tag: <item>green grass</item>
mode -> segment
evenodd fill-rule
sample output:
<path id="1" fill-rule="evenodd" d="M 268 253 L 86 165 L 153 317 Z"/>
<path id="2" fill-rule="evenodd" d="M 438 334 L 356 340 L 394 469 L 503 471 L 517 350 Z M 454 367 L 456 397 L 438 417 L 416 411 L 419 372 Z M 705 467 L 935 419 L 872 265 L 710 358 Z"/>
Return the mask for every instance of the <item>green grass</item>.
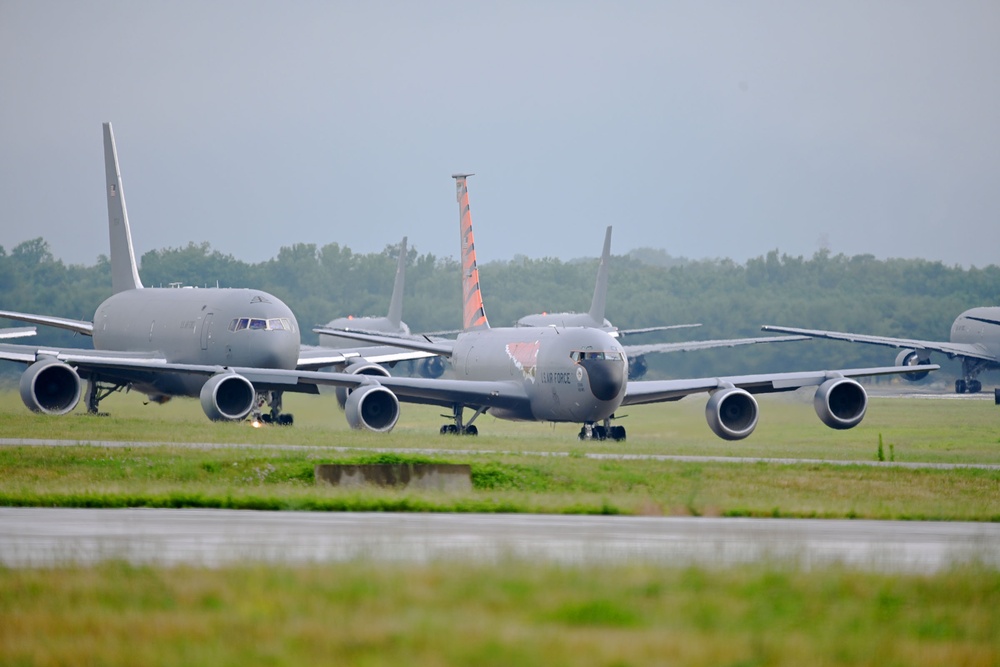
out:
<path id="1" fill-rule="evenodd" d="M 835 568 L 805 571 L 773 564 L 716 570 L 635 565 L 576 567 L 511 562 L 483 565 L 449 562 L 418 565 L 347 563 L 295 567 L 246 564 L 217 569 L 139 567 L 113 562 L 93 567 L 0 570 L 0 665 L 150 665 L 200 664 L 225 665 L 462 665 L 583 666 L 669 664 L 708 665 L 996 665 L 1000 660 L 1000 572 L 969 566 L 933 575 L 891 575 Z"/>
<path id="2" fill-rule="evenodd" d="M 137 506 L 325 510 L 382 510 L 722 515 L 727 516 L 842 517 L 1000 521 L 1000 472 L 987 470 L 913 470 L 890 467 L 801 464 L 602 460 L 584 459 L 583 453 L 664 453 L 875 461 L 880 434 L 898 461 L 999 463 L 996 423 L 1000 414 L 992 402 L 903 399 L 874 400 L 865 423 L 849 432 L 834 431 L 823 426 L 800 396 L 762 399 L 762 426 L 748 440 L 733 444 L 714 437 L 704 423 L 702 400 L 630 410 L 630 437 L 625 443 L 580 442 L 571 425 L 509 423 L 487 419 L 478 438 L 441 437 L 436 430 L 441 421 L 437 409 L 404 405 L 404 419 L 392 434 L 350 431 L 330 396 L 290 396 L 286 402 L 297 417 L 296 426 L 253 429 L 245 423 L 208 423 L 196 401 L 175 400 L 166 405 L 143 405 L 138 396 L 116 395 L 104 403 L 110 416 L 72 415 L 53 417 L 28 413 L 14 394 L 0 395 L 0 431 L 2 437 L 86 441 L 216 443 L 221 448 L 195 449 L 168 445 L 153 447 L 0 447 L 0 503 L 10 505 L 105 507 Z M 464 494 L 437 494 L 388 490 L 344 491 L 313 484 L 312 467 L 318 462 L 367 462 L 381 447 L 416 451 L 403 459 L 472 464 L 474 490 Z M 292 444 L 303 448 L 288 450 L 245 445 Z M 459 448 L 479 452 L 467 454 L 446 451 Z M 539 456 L 539 452 L 558 452 L 561 457 Z"/>

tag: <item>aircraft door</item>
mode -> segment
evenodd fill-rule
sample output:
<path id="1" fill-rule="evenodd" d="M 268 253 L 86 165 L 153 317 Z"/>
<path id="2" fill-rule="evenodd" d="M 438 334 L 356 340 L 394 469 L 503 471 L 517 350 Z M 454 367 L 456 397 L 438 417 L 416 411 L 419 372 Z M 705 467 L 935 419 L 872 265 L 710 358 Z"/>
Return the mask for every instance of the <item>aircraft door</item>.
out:
<path id="1" fill-rule="evenodd" d="M 211 327 L 214 313 L 206 313 L 202 323 L 201 338 L 201 350 L 207 350 L 211 337 Z"/>

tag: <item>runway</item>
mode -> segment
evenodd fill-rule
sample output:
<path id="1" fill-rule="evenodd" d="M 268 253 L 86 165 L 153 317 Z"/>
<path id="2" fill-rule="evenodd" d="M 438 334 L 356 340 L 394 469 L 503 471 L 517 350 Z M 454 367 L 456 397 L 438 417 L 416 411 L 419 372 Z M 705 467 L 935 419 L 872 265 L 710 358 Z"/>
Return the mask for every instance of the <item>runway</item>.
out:
<path id="1" fill-rule="evenodd" d="M 930 572 L 973 561 L 1000 568 L 1000 525 L 976 523 L 874 521 L 470 514 L 273 512 L 189 509 L 68 509 L 0 507 L 0 564 L 11 567 L 90 564 L 109 559 L 123 559 L 136 564 L 219 566 L 235 562 L 260 561 L 294 564 L 368 560 L 420 563 L 441 560 L 496 562 L 508 559 L 576 564 L 647 562 L 672 566 L 726 566 L 770 560 L 805 568 L 835 564 L 881 571 Z"/>

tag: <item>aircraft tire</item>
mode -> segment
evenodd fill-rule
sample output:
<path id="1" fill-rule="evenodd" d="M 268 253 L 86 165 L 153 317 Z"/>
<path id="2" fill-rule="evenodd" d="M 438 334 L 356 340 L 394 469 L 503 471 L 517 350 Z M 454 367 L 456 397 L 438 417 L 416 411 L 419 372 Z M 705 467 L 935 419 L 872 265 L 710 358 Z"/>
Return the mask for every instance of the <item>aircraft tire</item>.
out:
<path id="1" fill-rule="evenodd" d="M 626 432 L 625 427 L 621 426 L 611 426 L 609 433 L 609 437 L 616 441 L 626 441 Z"/>
<path id="2" fill-rule="evenodd" d="M 965 379 L 959 379 L 955 381 L 955 392 L 958 394 L 962 394 L 966 393 L 967 387 Z"/>
<path id="3" fill-rule="evenodd" d="M 982 388 L 981 382 L 977 380 L 971 380 L 967 382 L 967 389 L 968 393 L 973 394 L 981 392 Z"/>
<path id="4" fill-rule="evenodd" d="M 474 425 L 470 425 L 465 427 L 464 434 L 470 436 L 478 436 L 478 428 Z"/>
<path id="5" fill-rule="evenodd" d="M 280 414 L 277 419 L 278 425 L 282 425 L 291 426 L 294 422 L 294 418 L 292 414 Z"/>

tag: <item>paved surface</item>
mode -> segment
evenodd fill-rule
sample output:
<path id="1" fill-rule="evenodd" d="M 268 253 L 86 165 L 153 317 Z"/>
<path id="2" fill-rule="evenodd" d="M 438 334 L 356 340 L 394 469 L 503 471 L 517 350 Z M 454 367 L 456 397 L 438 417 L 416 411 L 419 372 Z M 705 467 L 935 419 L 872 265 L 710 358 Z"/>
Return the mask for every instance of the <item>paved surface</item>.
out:
<path id="1" fill-rule="evenodd" d="M 118 557 L 135 563 L 217 565 L 238 561 L 259 560 L 290 563 L 371 560 L 424 562 L 441 559 L 496 561 L 507 558 L 568 563 L 602 563 L 644 561 L 673 565 L 727 565 L 771 559 L 788 560 L 791 565 L 806 567 L 835 563 L 883 571 L 931 572 L 973 559 L 1000 568 L 1000 524 L 927 522 L 520 515 L 266 512 L 225 510 L 0 508 L 0 563 L 7 566 L 41 566 L 59 563 L 90 563 Z"/>

